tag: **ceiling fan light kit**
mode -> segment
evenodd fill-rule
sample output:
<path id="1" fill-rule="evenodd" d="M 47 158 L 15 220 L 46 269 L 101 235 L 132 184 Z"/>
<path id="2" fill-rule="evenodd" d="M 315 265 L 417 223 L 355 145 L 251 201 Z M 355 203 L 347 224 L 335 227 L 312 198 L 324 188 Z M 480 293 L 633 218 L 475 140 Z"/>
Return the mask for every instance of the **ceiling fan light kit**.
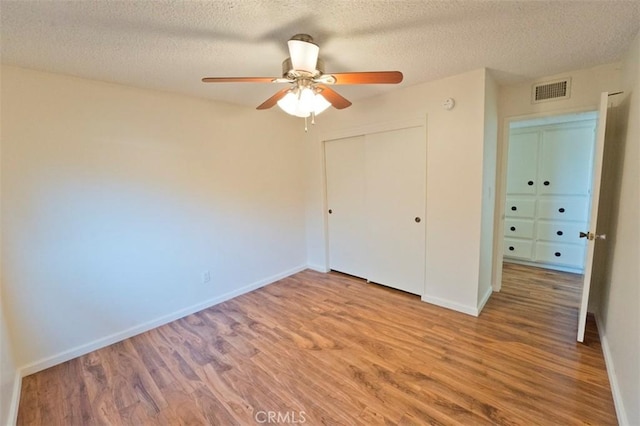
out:
<path id="1" fill-rule="evenodd" d="M 332 104 L 313 88 L 308 86 L 306 87 L 296 87 L 289 90 L 284 97 L 277 101 L 278 106 L 286 113 L 299 117 L 306 118 L 312 115 L 314 116 L 319 114 L 326 110 Z"/>
<path id="2" fill-rule="evenodd" d="M 277 104 L 284 112 L 294 116 L 305 118 L 305 131 L 307 130 L 306 119 L 311 116 L 313 125 L 315 116 L 323 112 L 330 106 L 340 109 L 347 108 L 352 103 L 325 85 L 348 84 L 396 84 L 401 82 L 403 78 L 402 73 L 398 71 L 358 72 L 331 74 L 324 74 L 324 62 L 318 57 L 319 51 L 319 46 L 313 42 L 313 38 L 306 34 L 296 34 L 288 41 L 288 45 L 290 57 L 285 59 L 282 64 L 283 71 L 281 78 L 262 77 L 208 77 L 201 80 L 206 83 L 237 82 L 255 82 L 289 83 L 291 87 L 281 90 L 256 108 L 260 110 L 268 109 Z"/>

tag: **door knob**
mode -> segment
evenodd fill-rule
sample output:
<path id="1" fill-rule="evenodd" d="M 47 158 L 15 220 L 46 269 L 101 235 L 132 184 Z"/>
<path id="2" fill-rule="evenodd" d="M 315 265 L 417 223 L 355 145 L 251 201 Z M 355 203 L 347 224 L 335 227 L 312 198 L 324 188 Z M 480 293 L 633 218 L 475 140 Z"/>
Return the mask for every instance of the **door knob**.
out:
<path id="1" fill-rule="evenodd" d="M 605 240 L 606 238 L 606 234 L 602 234 L 598 235 L 590 232 L 580 232 L 579 234 L 579 238 L 586 238 L 589 240 L 593 240 L 598 239 Z"/>
<path id="2" fill-rule="evenodd" d="M 330 214 L 332 214 L 332 209 L 329 209 L 328 212 Z"/>
<path id="3" fill-rule="evenodd" d="M 420 223 L 421 222 L 421 218 L 419 217 L 415 217 L 415 219 L 414 219 L 416 223 Z"/>

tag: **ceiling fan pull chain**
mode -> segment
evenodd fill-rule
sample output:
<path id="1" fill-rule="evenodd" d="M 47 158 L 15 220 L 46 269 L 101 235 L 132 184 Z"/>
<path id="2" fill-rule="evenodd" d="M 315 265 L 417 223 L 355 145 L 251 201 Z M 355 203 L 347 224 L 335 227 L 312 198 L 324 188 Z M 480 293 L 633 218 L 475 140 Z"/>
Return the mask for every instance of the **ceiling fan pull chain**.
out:
<path id="1" fill-rule="evenodd" d="M 305 125 L 305 133 L 308 132 L 307 119 L 307 117 L 304 117 Z"/>
<path id="2" fill-rule="evenodd" d="M 315 114 L 312 110 L 311 115 L 311 124 L 314 125 L 315 125 Z"/>

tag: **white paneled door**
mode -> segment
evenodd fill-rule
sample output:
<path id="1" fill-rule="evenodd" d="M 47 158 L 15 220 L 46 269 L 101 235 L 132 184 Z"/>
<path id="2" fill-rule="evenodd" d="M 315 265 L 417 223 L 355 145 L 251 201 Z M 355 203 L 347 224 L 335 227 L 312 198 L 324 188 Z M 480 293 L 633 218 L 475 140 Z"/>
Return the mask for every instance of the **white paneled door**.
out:
<path id="1" fill-rule="evenodd" d="M 351 138 L 327 141 L 325 147 L 329 228 L 329 265 L 331 269 L 368 279 L 370 281 L 420 295 L 424 293 L 425 269 L 425 224 L 426 184 L 426 135 L 424 127 L 410 127 Z"/>

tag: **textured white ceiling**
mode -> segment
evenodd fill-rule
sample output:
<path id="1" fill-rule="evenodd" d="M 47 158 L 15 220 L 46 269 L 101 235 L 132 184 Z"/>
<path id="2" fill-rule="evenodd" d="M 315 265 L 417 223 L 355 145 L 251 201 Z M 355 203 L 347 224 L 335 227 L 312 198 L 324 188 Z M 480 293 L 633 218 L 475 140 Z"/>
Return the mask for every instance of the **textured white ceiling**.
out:
<path id="1" fill-rule="evenodd" d="M 282 86 L 267 84 L 204 84 L 199 81 L 203 76 L 281 76 L 281 61 L 287 56 L 286 41 L 296 33 L 310 33 L 318 44 L 328 72 L 399 70 L 404 73 L 403 87 L 483 67 L 492 68 L 501 83 L 506 84 L 620 60 L 640 26 L 640 1 L 518 1 L 286 0 L 148 1 L 12 1 L 0 0 L 1 59 L 2 63 L 142 87 L 165 90 L 252 106 L 256 106 Z M 395 86 L 336 86 L 341 94 L 353 100 L 392 90 Z"/>

